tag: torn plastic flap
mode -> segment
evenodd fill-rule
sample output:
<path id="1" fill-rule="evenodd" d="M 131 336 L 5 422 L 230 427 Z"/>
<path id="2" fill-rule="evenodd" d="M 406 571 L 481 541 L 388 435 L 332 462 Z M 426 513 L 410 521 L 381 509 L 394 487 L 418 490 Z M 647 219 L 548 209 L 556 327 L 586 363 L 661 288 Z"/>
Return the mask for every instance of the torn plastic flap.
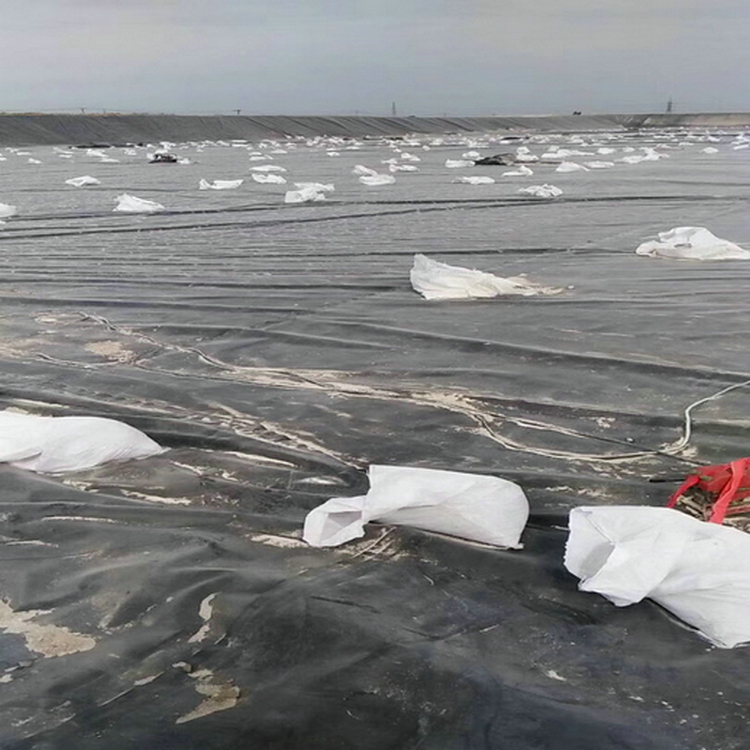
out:
<path id="1" fill-rule="evenodd" d="M 519 541 L 529 514 L 528 502 L 521 487 L 510 481 L 491 476 L 411 467 L 371 466 L 369 471 L 370 491 L 363 497 L 332 499 L 310 512 L 305 521 L 303 539 L 313 546 L 336 546 L 364 534 L 364 524 L 372 520 L 395 525 L 406 525 L 505 548 L 521 548 Z"/>
<path id="2" fill-rule="evenodd" d="M 601 594 L 618 606 L 626 606 L 648 597 L 697 630 L 715 645 L 730 648 L 750 641 L 750 581 L 746 572 L 750 566 L 750 535 L 729 527 L 703 522 L 672 509 L 632 506 L 576 507 L 570 514 L 570 531 L 565 554 L 565 568 L 581 579 L 578 589 Z"/>

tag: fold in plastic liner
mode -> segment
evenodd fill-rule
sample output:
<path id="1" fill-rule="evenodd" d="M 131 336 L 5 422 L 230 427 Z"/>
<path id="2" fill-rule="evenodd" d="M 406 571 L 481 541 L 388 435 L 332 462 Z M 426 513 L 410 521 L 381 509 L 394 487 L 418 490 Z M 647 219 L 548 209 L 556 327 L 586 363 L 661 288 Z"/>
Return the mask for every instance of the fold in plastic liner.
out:
<path id="1" fill-rule="evenodd" d="M 161 453 L 165 450 L 145 434 L 127 424 L 112 419 L 89 417 L 51 417 L 3 411 L 0 415 L 0 462 L 10 463 L 17 467 L 43 473 L 60 473 L 88 469 L 109 461 L 143 458 Z"/>
<path id="2" fill-rule="evenodd" d="M 651 257 L 660 257 L 673 259 L 702 261 L 709 260 L 745 260 L 750 259 L 750 250 L 744 249 L 729 241 L 717 238 L 707 229 L 703 227 L 679 227 L 658 234 L 659 240 L 643 243 L 635 250 L 636 254 Z"/>
<path id="3" fill-rule="evenodd" d="M 750 535 L 730 527 L 701 521 L 673 509 L 632 506 L 576 507 L 570 514 L 570 531 L 565 554 L 565 567 L 580 579 L 579 590 L 601 594 L 617 606 L 622 607 L 650 598 L 696 629 L 711 642 L 723 648 L 730 648 L 750 641 Z"/>
<path id="4" fill-rule="evenodd" d="M 240 179 L 234 180 L 216 180 L 212 183 L 210 183 L 204 179 L 199 180 L 199 190 L 205 190 L 209 189 L 218 190 L 236 189 L 243 184 L 244 180 Z"/>
<path id="5" fill-rule="evenodd" d="M 411 284 L 415 290 L 429 300 L 492 298 L 501 295 L 516 295 L 529 296 L 558 293 L 559 289 L 534 284 L 520 277 L 504 278 L 477 270 L 453 266 L 433 260 L 422 254 L 416 254 L 410 274 Z"/>
<path id="6" fill-rule="evenodd" d="M 514 483 L 497 477 L 419 468 L 372 465 L 369 470 L 370 489 L 366 495 L 352 498 L 333 498 L 309 513 L 305 520 L 303 537 L 312 547 L 336 546 L 364 535 L 364 525 L 373 520 L 386 524 L 405 525 L 505 548 L 521 548 L 520 538 L 529 514 L 528 502 L 521 487 Z"/>
<path id="7" fill-rule="evenodd" d="M 164 210 L 164 206 L 158 203 L 127 194 L 122 194 L 116 198 L 118 205 L 112 210 L 122 212 L 145 213 L 151 213 Z"/>

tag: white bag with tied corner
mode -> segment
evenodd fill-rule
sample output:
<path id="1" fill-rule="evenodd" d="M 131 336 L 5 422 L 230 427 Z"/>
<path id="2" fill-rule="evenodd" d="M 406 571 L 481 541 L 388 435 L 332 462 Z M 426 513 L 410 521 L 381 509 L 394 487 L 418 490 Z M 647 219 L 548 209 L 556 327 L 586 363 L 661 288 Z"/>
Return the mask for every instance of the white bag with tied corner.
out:
<path id="1" fill-rule="evenodd" d="M 56 417 L 25 414 L 8 411 L 0 411 L 0 462 L 9 463 L 16 467 L 44 473 L 61 473 L 88 469 L 106 462 L 143 458 L 161 453 L 166 450 L 146 435 L 132 426 L 116 420 L 96 417 Z"/>
<path id="2" fill-rule="evenodd" d="M 336 546 L 364 535 L 364 525 L 372 520 L 386 524 L 405 525 L 505 548 L 521 548 L 519 541 L 529 514 L 528 502 L 521 487 L 510 481 L 491 476 L 421 468 L 372 465 L 369 470 L 370 489 L 365 496 L 331 499 L 309 513 L 305 519 L 303 539 L 313 547 Z"/>
<path id="3" fill-rule="evenodd" d="M 416 254 L 410 274 L 411 283 L 414 289 L 429 300 L 466 299 L 491 298 L 501 295 L 514 295 L 531 296 L 543 294 L 553 294 L 562 290 L 532 283 L 521 277 L 504 278 L 477 270 L 453 266 L 433 260 L 421 254 Z"/>
<path id="4" fill-rule="evenodd" d="M 579 590 L 601 594 L 620 608 L 650 598 L 696 629 L 713 644 L 723 648 L 730 648 L 750 641 L 750 535 L 730 527 L 702 521 L 670 508 L 634 506 L 575 507 L 570 513 L 569 530 L 564 566 L 580 579 Z"/>
<path id="5" fill-rule="evenodd" d="M 681 260 L 705 261 L 712 260 L 750 260 L 750 250 L 741 247 L 727 240 L 720 239 L 714 235 L 705 227 L 678 227 L 665 232 L 658 233 L 658 241 L 651 241 L 643 243 L 635 250 L 636 254 L 651 257 L 660 257 Z"/>

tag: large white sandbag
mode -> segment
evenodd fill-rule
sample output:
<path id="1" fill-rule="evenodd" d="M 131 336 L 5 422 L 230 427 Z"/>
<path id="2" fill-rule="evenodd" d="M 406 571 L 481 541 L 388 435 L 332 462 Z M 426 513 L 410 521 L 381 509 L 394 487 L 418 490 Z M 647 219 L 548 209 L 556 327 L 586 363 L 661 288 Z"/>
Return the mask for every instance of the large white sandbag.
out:
<path id="1" fill-rule="evenodd" d="M 109 461 L 143 458 L 161 453 L 165 450 L 150 438 L 135 428 L 116 420 L 92 417 L 50 417 L 3 411 L 0 415 L 0 462 L 6 462 L 18 467 L 44 473 L 56 473 L 76 471 L 90 468 Z"/>
<path id="2" fill-rule="evenodd" d="M 429 300 L 492 298 L 501 295 L 518 295 L 529 296 L 555 293 L 560 290 L 531 283 L 520 277 L 504 278 L 477 270 L 454 266 L 433 260 L 422 254 L 416 254 L 410 274 L 411 283 L 414 289 Z"/>
<path id="3" fill-rule="evenodd" d="M 244 180 L 240 179 L 234 180 L 215 180 L 211 183 L 204 179 L 199 180 L 199 190 L 206 190 L 208 189 L 219 190 L 235 189 L 239 187 L 243 184 Z"/>
<path id="4" fill-rule="evenodd" d="M 406 525 L 505 548 L 521 548 L 519 541 L 529 514 L 528 502 L 521 487 L 507 480 L 490 476 L 419 468 L 372 465 L 369 470 L 370 489 L 366 495 L 352 498 L 333 498 L 309 513 L 305 519 L 303 539 L 313 546 L 335 546 L 364 535 L 364 525 L 373 519 L 385 524 Z"/>
<path id="5" fill-rule="evenodd" d="M 460 168 L 471 167 L 475 166 L 475 162 L 473 161 L 462 159 L 454 160 L 456 159 L 446 159 L 445 164 L 446 168 Z"/>
<path id="6" fill-rule="evenodd" d="M 565 554 L 565 567 L 580 579 L 579 590 L 600 593 L 617 606 L 626 606 L 650 598 L 696 629 L 715 645 L 728 649 L 750 640 L 750 535 L 730 527 L 701 521 L 673 509 L 632 506 L 577 507 L 570 512 L 570 531 Z"/>
<path id="7" fill-rule="evenodd" d="M 97 185 L 101 184 L 100 180 L 89 175 L 84 175 L 84 176 L 72 178 L 65 180 L 65 184 L 76 187 L 80 187 L 87 186 Z"/>
<path id="8" fill-rule="evenodd" d="M 682 260 L 743 260 L 750 259 L 750 250 L 744 249 L 729 241 L 717 238 L 706 227 L 678 227 L 665 232 L 658 233 L 659 240 L 646 242 L 640 245 L 636 250 L 636 254 L 652 257 L 661 257 Z"/>
<path id="9" fill-rule="evenodd" d="M 120 212 L 145 213 L 151 213 L 164 210 L 164 206 L 158 203 L 127 194 L 122 194 L 116 198 L 118 205 L 112 210 Z"/>

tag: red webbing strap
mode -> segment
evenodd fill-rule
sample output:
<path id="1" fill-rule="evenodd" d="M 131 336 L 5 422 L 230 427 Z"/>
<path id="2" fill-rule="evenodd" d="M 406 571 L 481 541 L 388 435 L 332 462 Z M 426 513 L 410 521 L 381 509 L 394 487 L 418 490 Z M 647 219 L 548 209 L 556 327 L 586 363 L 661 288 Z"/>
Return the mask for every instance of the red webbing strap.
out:
<path id="1" fill-rule="evenodd" d="M 674 507 L 674 506 L 681 495 L 688 489 L 696 484 L 700 481 L 700 476 L 696 474 L 694 475 L 690 475 L 685 481 L 673 494 L 668 502 L 667 507 Z"/>
<path id="2" fill-rule="evenodd" d="M 743 458 L 729 464 L 731 479 L 725 486 L 713 506 L 710 522 L 721 524 L 725 517 L 729 505 L 734 498 L 743 480 L 745 471 L 748 465 L 748 458 Z"/>

